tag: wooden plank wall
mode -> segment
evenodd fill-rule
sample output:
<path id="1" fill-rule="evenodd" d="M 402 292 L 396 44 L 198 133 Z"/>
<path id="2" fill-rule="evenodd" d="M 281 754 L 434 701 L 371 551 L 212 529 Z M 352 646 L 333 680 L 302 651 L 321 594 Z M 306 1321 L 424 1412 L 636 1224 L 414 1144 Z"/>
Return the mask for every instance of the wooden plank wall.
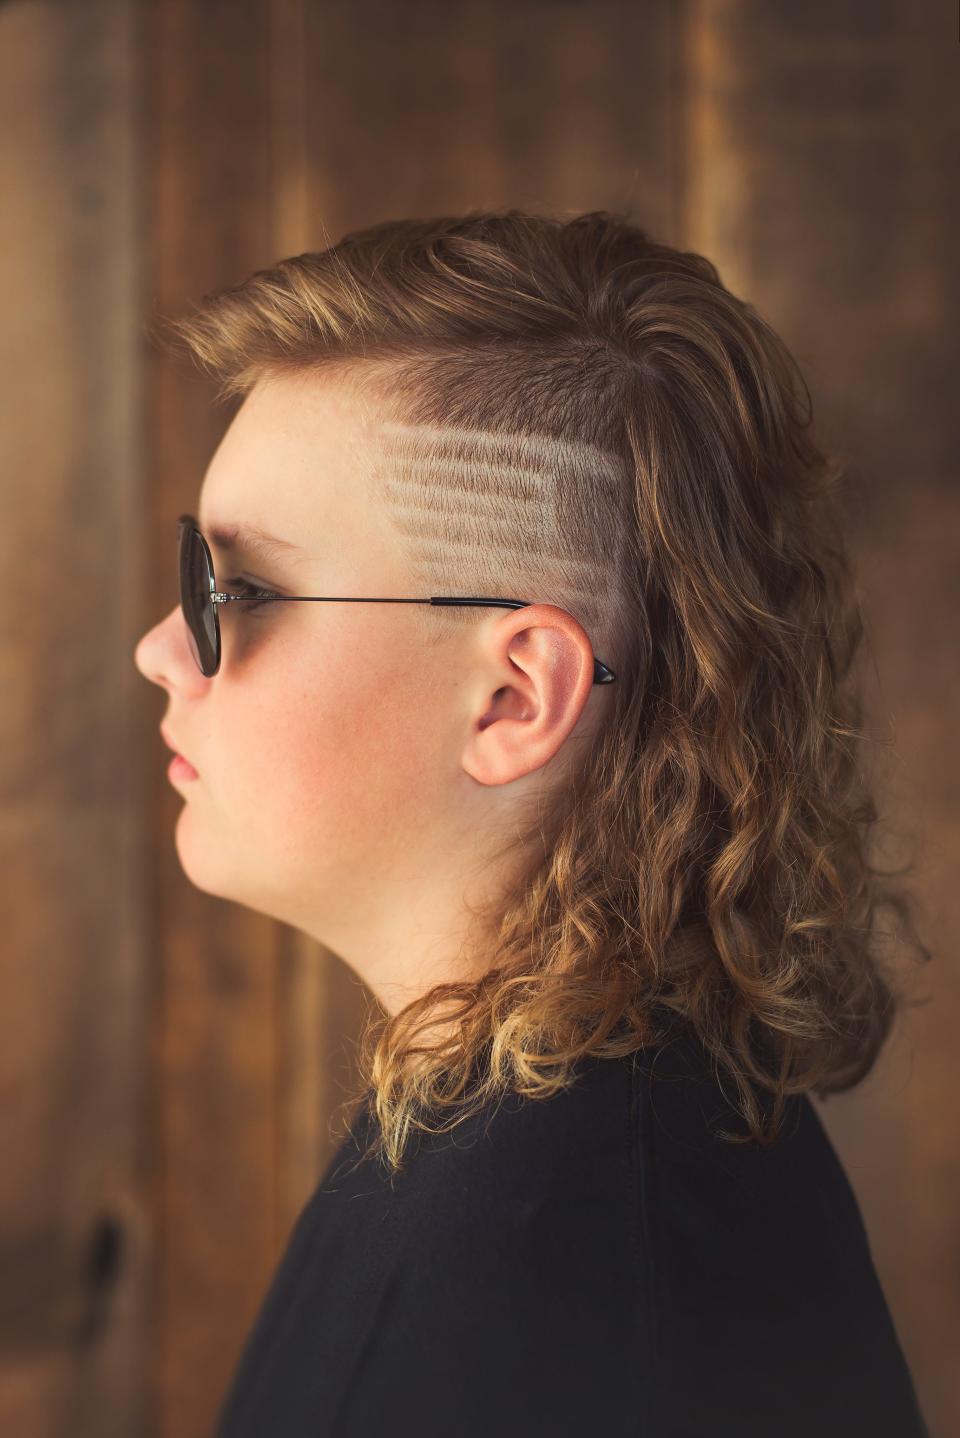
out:
<path id="1" fill-rule="evenodd" d="M 915 976 L 915 997 L 934 1001 L 903 1016 L 878 1066 L 861 1087 L 817 1105 L 860 1200 L 880 1275 L 935 1438 L 960 1431 L 960 1372 L 956 1360 L 960 1312 L 956 1178 L 960 1129 L 944 1100 L 953 1070 L 960 984 L 952 956 L 959 907 L 948 875 L 960 856 L 953 715 L 960 714 L 960 677 L 949 615 L 957 613 L 960 500 L 956 425 L 951 423 L 959 354 L 950 316 L 957 313 L 958 190 L 957 21 L 927 4 L 818 0 L 799 6 L 765 0 L 705 0 L 691 9 L 686 34 L 688 161 L 684 239 L 713 258 L 730 288 L 750 298 L 784 335 L 807 374 L 821 431 L 846 460 L 861 586 L 868 624 L 871 763 L 885 781 L 888 836 L 880 861 L 887 867 L 912 861 L 916 891 L 926 907 L 924 937 L 937 959 Z"/>
<path id="2" fill-rule="evenodd" d="M 0 1432 L 14 1436 L 146 1432 L 148 1278 L 152 1245 L 145 1038 L 155 954 L 148 866 L 150 814 L 140 722 L 147 697 L 130 661 L 143 613 L 152 600 L 144 581 L 142 374 L 137 336 L 142 288 L 135 25 L 129 6 L 35 4 L 0 7 L 0 348 L 3 602 L 0 635 L 4 735 L 0 748 L 0 950 L 4 996 L 0 1009 Z"/>
<path id="3" fill-rule="evenodd" d="M 957 451 L 950 415 L 955 374 L 957 197 L 950 170 L 957 143 L 955 16 L 914 0 L 685 0 L 513 0 L 141 0 L 16 0 L 0 8 L 2 382 L 5 587 L 17 595 L 0 632 L 10 742 L 1 747 L 5 1003 L 0 1012 L 7 1173 L 0 1183 L 0 1431 L 23 1435 L 201 1438 L 209 1428 L 290 1226 L 330 1154 L 327 1117 L 347 1082 L 365 995 L 339 960 L 288 928 L 194 890 L 179 868 L 171 838 L 180 806 L 156 729 L 168 703 L 132 666 L 135 640 L 175 604 L 175 515 L 194 504 L 206 465 L 231 414 L 213 408 L 209 384 L 148 346 L 145 325 L 260 267 L 382 218 L 512 204 L 559 212 L 621 206 L 666 241 L 699 250 L 782 331 L 807 373 L 822 431 L 847 458 L 858 509 L 856 542 L 877 667 L 873 714 L 889 776 L 891 817 L 916 845 L 925 938 L 939 958 L 918 985 L 935 1001 L 909 1014 L 868 1083 L 819 1107 L 848 1168 L 934 1438 L 960 1429 L 958 1183 L 960 1136 L 952 1114 L 960 992 L 949 958 L 960 906 L 949 876 L 958 856 L 956 715 Z"/>

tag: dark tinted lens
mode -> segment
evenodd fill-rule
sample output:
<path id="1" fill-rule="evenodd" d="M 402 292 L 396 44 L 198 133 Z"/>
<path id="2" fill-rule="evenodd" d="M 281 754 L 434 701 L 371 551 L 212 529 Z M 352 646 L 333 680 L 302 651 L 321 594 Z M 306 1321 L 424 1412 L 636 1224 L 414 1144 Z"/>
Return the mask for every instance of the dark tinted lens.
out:
<path id="1" fill-rule="evenodd" d="M 218 667 L 219 631 L 216 609 L 210 599 L 211 585 L 211 571 L 204 543 L 197 531 L 189 525 L 180 523 L 179 561 L 181 605 L 186 623 L 191 649 L 202 672 L 208 676 L 214 675 Z"/>

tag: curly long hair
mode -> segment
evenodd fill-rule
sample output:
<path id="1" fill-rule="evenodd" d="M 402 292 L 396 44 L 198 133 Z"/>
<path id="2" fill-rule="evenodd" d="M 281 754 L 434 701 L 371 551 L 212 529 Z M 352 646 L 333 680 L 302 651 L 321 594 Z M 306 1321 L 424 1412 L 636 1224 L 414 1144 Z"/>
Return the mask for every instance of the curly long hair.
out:
<path id="1" fill-rule="evenodd" d="M 924 959 L 933 957 L 915 935 L 912 896 L 871 860 L 878 810 L 863 750 L 862 696 L 854 663 L 865 629 L 844 533 L 842 467 L 814 441 L 810 392 L 786 345 L 753 307 L 730 293 L 709 259 L 656 242 L 622 214 L 600 211 L 563 219 L 513 210 L 381 223 L 258 272 L 155 331 L 216 378 L 218 402 L 245 395 L 263 375 L 334 370 L 368 384 L 396 419 L 380 492 L 423 593 L 450 593 L 452 544 L 464 594 L 530 595 L 574 613 L 617 680 L 590 693 L 598 719 L 574 771 L 503 852 L 537 841 L 505 901 L 485 917 L 490 962 L 480 978 L 437 984 L 391 1017 L 371 1007 L 358 1047 L 359 1073 L 376 1149 L 395 1175 L 414 1131 L 442 1132 L 510 1092 L 543 1099 L 570 1083 L 581 1056 L 620 1057 L 658 1041 L 665 1013 L 692 1024 L 718 1076 L 730 1075 L 747 1134 L 721 1133 L 730 1142 L 770 1142 L 780 1129 L 786 1095 L 811 1090 L 821 1097 L 851 1088 L 870 1072 L 907 993 L 882 946 L 881 910 L 894 912 Z M 477 621 L 475 610 L 416 609 L 430 634 Z"/>

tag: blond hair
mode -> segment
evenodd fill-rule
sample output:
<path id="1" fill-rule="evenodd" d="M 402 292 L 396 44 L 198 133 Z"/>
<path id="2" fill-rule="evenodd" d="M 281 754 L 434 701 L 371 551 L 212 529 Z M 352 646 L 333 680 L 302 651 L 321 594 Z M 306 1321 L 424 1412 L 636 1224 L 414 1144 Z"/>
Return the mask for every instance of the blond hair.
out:
<path id="1" fill-rule="evenodd" d="M 923 958 L 932 958 L 911 927 L 912 899 L 872 863 L 868 849 L 878 814 L 862 755 L 861 700 L 853 663 L 865 629 L 843 535 L 839 466 L 814 442 L 809 390 L 784 344 L 756 310 L 727 290 L 707 258 L 657 243 L 623 216 L 600 211 L 563 220 L 513 210 L 379 224 L 256 273 L 158 330 L 217 379 L 220 400 L 243 395 L 264 375 L 334 370 L 368 380 L 385 407 L 383 501 L 423 592 L 485 594 L 553 602 L 575 614 L 617 681 L 601 691 L 607 709 L 587 755 L 543 822 L 537 856 L 491 921 L 490 965 L 482 977 L 437 985 L 393 1016 L 371 1014 L 360 1045 L 360 1076 L 376 1117 L 375 1146 L 395 1174 L 413 1131 L 442 1132 L 511 1090 L 542 1099 L 568 1084 L 581 1055 L 621 1056 L 658 1040 L 657 1013 L 682 1015 L 735 1086 L 748 1137 L 768 1143 L 779 1131 L 785 1095 L 811 1090 L 821 1096 L 851 1088 L 871 1070 L 906 994 L 881 950 L 880 908 L 896 912 Z M 471 623 L 472 611 L 422 609 L 422 623 Z M 766 1125 L 755 1088 L 775 1096 Z"/>

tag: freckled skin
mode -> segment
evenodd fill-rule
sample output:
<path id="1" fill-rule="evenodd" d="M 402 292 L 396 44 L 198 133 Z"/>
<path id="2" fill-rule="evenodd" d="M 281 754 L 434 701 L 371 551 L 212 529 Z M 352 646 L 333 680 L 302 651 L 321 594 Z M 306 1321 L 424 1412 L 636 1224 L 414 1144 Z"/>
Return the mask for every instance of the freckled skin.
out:
<path id="1" fill-rule="evenodd" d="M 575 742 L 565 745 L 593 692 L 591 643 L 577 620 L 552 604 L 482 611 L 471 626 L 433 646 L 422 641 L 413 605 L 274 603 L 245 615 L 246 604 L 219 607 L 223 649 L 219 673 L 205 678 L 192 657 L 179 604 L 138 641 L 136 668 L 169 696 L 161 717 L 201 777 L 177 783 L 183 800 L 174 840 L 184 874 L 199 888 L 300 928 L 339 954 L 372 990 L 391 1014 L 432 984 L 487 967 L 468 906 L 496 897 L 536 852 L 497 858 L 498 848 L 576 761 Z M 402 549 L 365 476 L 381 417 L 370 398 L 328 375 L 261 379 L 246 398 L 210 460 L 195 511 L 202 531 L 215 522 L 251 521 L 303 547 L 306 556 L 274 563 L 212 551 L 218 585 L 230 574 L 251 574 L 292 594 L 423 597 L 405 575 Z M 470 592 L 452 569 L 448 593 Z M 577 727 L 576 743 L 589 738 L 585 722 Z"/>

